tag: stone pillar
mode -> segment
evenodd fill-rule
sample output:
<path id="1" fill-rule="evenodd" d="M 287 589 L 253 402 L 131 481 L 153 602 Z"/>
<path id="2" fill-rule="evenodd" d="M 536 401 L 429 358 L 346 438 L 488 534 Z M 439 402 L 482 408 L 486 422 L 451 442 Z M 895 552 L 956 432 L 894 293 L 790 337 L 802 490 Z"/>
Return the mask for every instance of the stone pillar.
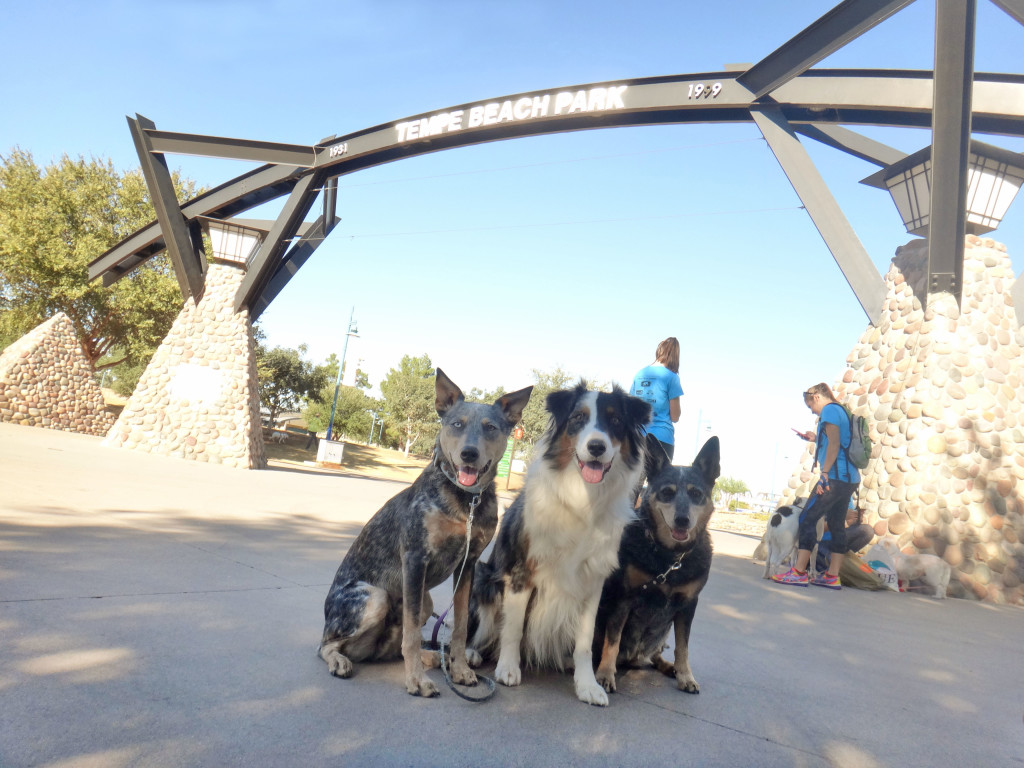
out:
<path id="1" fill-rule="evenodd" d="M 58 313 L 6 348 L 0 356 L 0 421 L 100 436 L 106 434 L 115 419 L 107 410 L 101 390 L 93 379 L 93 368 L 82 349 L 71 320 L 63 313 Z"/>
<path id="2" fill-rule="evenodd" d="M 944 558 L 953 568 L 948 595 L 1024 606 L 1024 411 L 1024 361 L 1021 357 L 1024 336 L 1018 328 L 1011 293 L 1015 277 L 1004 245 L 970 235 L 966 239 L 962 307 L 948 294 L 939 294 L 923 306 L 927 241 L 915 240 L 899 249 L 885 278 L 889 293 L 878 327 L 868 327 L 847 358 L 847 366 L 832 388 L 837 398 L 871 421 L 874 450 L 861 484 L 862 506 L 877 535 L 894 535 L 905 553 L 932 553 Z M 810 494 L 813 460 L 810 447 L 790 480 L 786 501 Z"/>
<path id="3" fill-rule="evenodd" d="M 198 305 L 190 297 L 148 366 L 115 425 L 111 428 L 103 444 L 107 446 L 140 450 L 152 453 L 243 468 L 264 468 L 266 463 L 261 427 L 254 344 L 248 310 L 233 312 L 233 299 L 245 273 L 238 264 L 211 262 L 206 278 L 204 293 Z"/>

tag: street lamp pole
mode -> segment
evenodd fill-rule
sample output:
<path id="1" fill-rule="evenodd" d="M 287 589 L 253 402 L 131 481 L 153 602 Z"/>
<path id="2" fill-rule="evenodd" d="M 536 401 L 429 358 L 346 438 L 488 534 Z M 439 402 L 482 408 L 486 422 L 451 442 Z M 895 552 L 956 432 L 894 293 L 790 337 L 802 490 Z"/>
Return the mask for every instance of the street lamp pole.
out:
<path id="1" fill-rule="evenodd" d="M 333 427 L 338 397 L 347 351 L 348 341 L 349 337 L 354 335 L 359 331 L 353 319 L 354 315 L 354 305 L 351 310 L 344 341 L 342 354 L 336 378 L 336 382 L 329 425 L 327 433 L 327 440 L 331 440 L 333 435 Z"/>

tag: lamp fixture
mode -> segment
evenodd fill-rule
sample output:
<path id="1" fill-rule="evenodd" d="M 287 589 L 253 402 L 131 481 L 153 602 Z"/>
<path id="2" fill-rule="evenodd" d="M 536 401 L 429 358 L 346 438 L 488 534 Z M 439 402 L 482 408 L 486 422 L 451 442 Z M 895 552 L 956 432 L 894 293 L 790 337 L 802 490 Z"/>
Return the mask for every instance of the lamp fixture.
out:
<path id="1" fill-rule="evenodd" d="M 1024 184 L 1024 155 L 973 140 L 970 143 L 968 162 L 965 230 L 969 234 L 980 235 L 996 229 L 1019 190 Z M 931 146 L 913 153 L 862 180 L 867 185 L 888 189 L 899 212 L 908 233 L 924 237 L 928 234 L 931 199 Z"/>

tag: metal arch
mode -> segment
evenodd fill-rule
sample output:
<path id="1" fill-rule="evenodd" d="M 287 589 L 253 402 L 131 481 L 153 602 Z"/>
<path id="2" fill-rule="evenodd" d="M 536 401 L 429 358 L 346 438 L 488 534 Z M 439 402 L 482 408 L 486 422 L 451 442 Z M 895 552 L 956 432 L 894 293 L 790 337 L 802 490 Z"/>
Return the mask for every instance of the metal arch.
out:
<path id="1" fill-rule="evenodd" d="M 558 132 L 638 125 L 753 121 L 751 110 L 763 108 L 737 80 L 741 73 L 719 72 L 620 81 L 525 93 L 424 114 L 367 129 L 315 144 L 313 167 L 264 165 L 182 205 L 181 213 L 188 221 L 198 215 L 224 219 L 274 198 L 291 194 L 300 181 L 313 173 L 325 181 L 369 167 L 430 152 L 491 141 Z M 878 70 L 812 70 L 790 80 L 773 91 L 773 100 L 788 125 L 810 137 L 830 136 L 828 144 L 876 162 L 888 156 L 883 147 L 853 133 L 837 130 L 838 125 L 868 124 L 930 128 L 934 87 L 931 72 Z M 976 74 L 973 81 L 973 129 L 977 132 L 1024 136 L 1024 75 Z M 596 93 L 619 88 L 623 107 L 603 110 L 569 110 L 522 119 L 500 120 L 452 129 L 440 129 L 441 115 L 493 107 L 493 112 L 537 98 Z M 127 238 L 89 265 L 89 279 L 102 277 L 108 285 L 165 247 L 160 227 L 154 223 Z M 269 262 L 260 280 L 252 280 L 239 300 L 252 305 L 273 280 L 279 291 L 281 262 Z M 233 141 L 196 136 L 195 146 L 208 148 Z M 426 128 L 426 134 L 410 139 L 408 125 L 414 122 Z M 267 241 L 263 248 L 276 248 L 276 259 L 281 259 L 284 249 Z M 260 159 L 259 148 L 249 147 L 253 159 Z M 438 130 L 431 131 L 431 118 Z"/>
<path id="2" fill-rule="evenodd" d="M 346 135 L 317 147 L 317 167 L 339 175 L 404 158 L 478 143 L 567 131 L 658 124 L 751 122 L 750 110 L 756 103 L 751 94 L 736 82 L 739 76 L 735 71 L 578 85 L 561 89 L 521 93 L 417 115 Z M 814 70 L 791 80 L 773 92 L 773 102 L 783 109 L 791 125 L 819 124 L 872 125 L 930 128 L 933 93 L 932 72 L 899 70 Z M 576 92 L 627 85 L 625 109 L 595 113 L 571 113 L 442 131 L 429 136 L 399 141 L 397 126 L 461 112 L 489 103 L 500 105 L 562 92 Z M 974 82 L 974 127 L 977 132 L 1024 136 L 1024 75 L 978 74 Z M 720 83 L 722 87 L 716 97 L 689 98 L 689 88 Z"/>

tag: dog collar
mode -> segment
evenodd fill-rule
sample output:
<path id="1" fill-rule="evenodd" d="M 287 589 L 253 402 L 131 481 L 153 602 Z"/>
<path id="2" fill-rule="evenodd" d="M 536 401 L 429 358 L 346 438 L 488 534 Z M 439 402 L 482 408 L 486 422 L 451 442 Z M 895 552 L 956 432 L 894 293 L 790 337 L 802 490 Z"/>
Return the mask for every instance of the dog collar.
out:
<path id="1" fill-rule="evenodd" d="M 677 570 L 681 567 L 683 559 L 689 554 L 689 549 L 680 554 L 674 562 L 661 574 L 655 577 L 641 586 L 640 589 L 644 591 L 653 586 L 660 585 L 665 583 L 670 573 Z"/>
<path id="2" fill-rule="evenodd" d="M 451 483 L 460 489 L 473 494 L 479 494 L 490 484 L 490 480 L 480 480 L 472 486 L 464 486 L 458 482 L 452 463 L 443 456 L 442 452 L 439 447 L 435 452 L 434 457 L 434 463 Z"/>

